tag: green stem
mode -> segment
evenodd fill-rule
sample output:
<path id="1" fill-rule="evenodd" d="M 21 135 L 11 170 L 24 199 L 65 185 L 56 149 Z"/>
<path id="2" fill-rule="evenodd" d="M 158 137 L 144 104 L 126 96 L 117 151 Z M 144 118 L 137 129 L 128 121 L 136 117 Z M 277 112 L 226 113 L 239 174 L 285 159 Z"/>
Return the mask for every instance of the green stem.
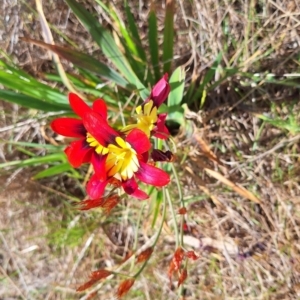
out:
<path id="1" fill-rule="evenodd" d="M 179 195 L 179 199 L 181 207 L 185 207 L 185 204 L 183 200 L 183 195 L 181 185 L 179 179 L 178 174 L 174 165 L 175 164 L 171 164 L 171 166 L 174 176 L 177 186 Z M 183 229 L 184 219 L 184 215 L 181 215 L 180 224 L 180 241 L 179 243 L 182 247 L 183 245 Z"/>
<path id="2" fill-rule="evenodd" d="M 179 241 L 179 235 L 178 228 L 176 220 L 176 216 L 173 206 L 170 196 L 169 192 L 170 191 L 166 190 L 166 196 L 168 200 L 168 202 L 171 212 L 174 224 L 174 229 L 176 237 L 176 249 L 180 243 L 181 245 L 181 241 Z"/>
<path id="3" fill-rule="evenodd" d="M 162 216 L 162 221 L 160 225 L 159 230 L 153 243 L 153 248 L 155 247 L 157 243 L 161 233 L 165 219 L 166 213 L 166 191 L 164 187 L 163 189 L 164 195 L 163 199 L 164 199 L 163 205 L 164 204 Z M 143 263 L 143 265 L 142 266 L 133 277 L 136 278 L 140 275 L 146 266 L 151 256 Z"/>

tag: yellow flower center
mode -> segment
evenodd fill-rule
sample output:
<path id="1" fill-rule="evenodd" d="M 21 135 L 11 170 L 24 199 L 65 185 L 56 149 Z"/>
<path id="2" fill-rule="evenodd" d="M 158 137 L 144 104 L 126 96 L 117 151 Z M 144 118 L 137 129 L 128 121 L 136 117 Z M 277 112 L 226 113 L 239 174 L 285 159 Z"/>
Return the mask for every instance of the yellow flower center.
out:
<path id="1" fill-rule="evenodd" d="M 100 144 L 90 133 L 87 133 L 87 136 L 86 140 L 87 142 L 90 146 L 95 148 L 96 153 L 104 155 L 108 153 L 109 149 L 105 147 Z"/>
<path id="2" fill-rule="evenodd" d="M 132 178 L 134 174 L 138 170 L 139 166 L 139 162 L 138 160 L 136 151 L 132 148 L 130 144 L 125 141 L 120 137 L 116 137 L 116 145 L 113 144 L 109 144 L 108 147 L 109 152 L 106 161 L 106 170 L 109 177 L 120 177 L 125 180 Z"/>
<path id="3" fill-rule="evenodd" d="M 154 125 L 157 121 L 157 107 L 152 104 L 154 104 L 152 100 L 151 100 L 143 106 L 139 106 L 136 108 L 137 116 L 137 124 L 128 125 L 121 130 L 122 132 L 126 132 L 127 135 L 132 129 L 137 128 L 141 130 L 149 137 L 151 132 L 153 129 L 155 125 Z"/>

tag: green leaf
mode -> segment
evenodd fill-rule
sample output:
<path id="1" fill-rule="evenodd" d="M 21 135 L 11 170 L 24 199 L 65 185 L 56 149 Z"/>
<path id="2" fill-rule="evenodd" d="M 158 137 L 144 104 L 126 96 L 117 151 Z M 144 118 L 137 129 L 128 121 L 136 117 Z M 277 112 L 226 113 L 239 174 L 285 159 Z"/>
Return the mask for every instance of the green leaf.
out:
<path id="1" fill-rule="evenodd" d="M 148 26 L 149 28 L 148 33 L 149 47 L 152 65 L 153 70 L 154 72 L 155 80 L 157 83 L 161 77 L 159 59 L 158 34 L 157 25 L 157 19 L 154 8 L 154 4 L 152 3 L 151 5 L 148 22 Z"/>
<path id="2" fill-rule="evenodd" d="M 108 17 L 112 19 L 113 28 L 118 33 L 118 37 L 115 36 L 115 39 L 120 37 L 120 42 L 121 42 L 125 52 L 125 55 L 131 68 L 140 80 L 143 80 L 145 72 L 145 64 L 146 60 L 139 57 L 139 52 L 138 48 L 141 48 L 132 37 L 130 32 L 119 15 L 117 9 L 113 6 L 107 7 L 102 1 L 96 0 L 96 1 L 106 12 Z"/>
<path id="3" fill-rule="evenodd" d="M 46 149 L 50 152 L 55 152 L 55 153 L 59 152 L 63 150 L 64 146 L 57 146 L 49 144 L 41 144 L 26 142 L 18 142 L 1 140 L 0 138 L 0 142 L 6 144 L 20 146 L 33 148 L 42 149 Z"/>
<path id="4" fill-rule="evenodd" d="M 133 39 L 133 42 L 135 46 L 137 53 L 140 59 L 144 62 L 148 61 L 147 60 L 146 54 L 143 47 L 142 46 L 142 42 L 139 35 L 137 26 L 135 25 L 137 24 L 135 19 L 134 18 L 129 6 L 128 5 L 127 1 L 126 0 L 125 9 L 126 14 L 128 25 L 129 23 L 129 30 Z"/>
<path id="5" fill-rule="evenodd" d="M 48 112 L 53 111 L 59 111 L 63 110 L 70 111 L 70 107 L 68 104 L 48 103 L 42 100 L 38 99 L 9 90 L 1 90 L 0 88 L 0 99 L 17 104 L 24 107 L 36 109 Z"/>
<path id="6" fill-rule="evenodd" d="M 129 7 L 127 2 L 126 0 L 125 8 L 127 23 L 128 21 L 129 26 L 128 26 L 131 38 L 132 41 L 135 46 L 136 50 L 136 55 L 138 58 L 137 63 L 138 61 L 138 66 L 137 64 L 138 69 L 134 69 L 136 74 L 138 75 L 141 80 L 143 80 L 146 72 L 147 76 L 147 81 L 154 85 L 153 77 L 151 71 L 151 69 L 146 70 L 147 58 L 145 50 L 144 50 L 140 36 L 138 32 L 138 29 L 136 25 L 137 24 Z"/>
<path id="7" fill-rule="evenodd" d="M 15 167 L 22 167 L 36 165 L 50 163 L 50 162 L 65 161 L 66 159 L 66 157 L 64 153 L 62 151 L 61 153 L 57 153 L 48 155 L 41 157 L 37 157 L 23 160 L 23 161 L 18 160 L 9 162 L 3 163 L 0 164 L 0 168 L 10 167 L 14 166 Z"/>
<path id="8" fill-rule="evenodd" d="M 163 51 L 163 56 L 164 68 L 163 66 L 164 73 L 169 73 L 171 69 L 171 65 L 173 58 L 174 35 L 174 22 L 175 4 L 175 0 L 170 0 L 166 2 L 166 9 L 164 26 L 164 30 Z"/>
<path id="9" fill-rule="evenodd" d="M 35 79 L 25 72 L 15 67 L 11 66 L 0 60 L 0 81 L 6 88 L 16 90 L 23 94 L 38 99 L 35 101 L 40 101 L 44 103 L 49 103 L 54 104 L 61 107 L 60 109 L 67 109 L 69 106 L 66 96 L 57 89 L 52 88 L 49 86 L 39 82 Z M 26 106 L 31 107 L 30 104 Z"/>
<path id="10" fill-rule="evenodd" d="M 99 46 L 102 50 L 105 56 L 113 62 L 115 66 L 124 76 L 139 92 L 142 98 L 146 98 L 148 94 L 147 90 L 137 77 L 131 68 L 126 58 L 116 44 L 110 32 L 103 27 L 94 16 L 85 9 L 82 5 L 77 2 L 73 0 L 65 0 L 73 12 L 88 31 Z"/>
<path id="11" fill-rule="evenodd" d="M 182 101 L 185 84 L 185 80 L 186 74 L 184 68 L 184 67 L 179 66 L 181 67 L 176 68 L 176 69 L 171 76 L 169 81 L 170 87 L 170 92 L 168 98 L 168 106 L 179 105 Z"/>
<path id="12" fill-rule="evenodd" d="M 180 105 L 182 101 L 185 84 L 185 78 L 186 74 L 184 68 L 182 67 L 178 67 L 173 73 L 171 76 L 169 81 L 171 89 L 168 98 L 168 116 L 167 120 L 169 121 L 173 121 L 181 125 L 185 124 L 184 123 L 184 110 Z"/>
<path id="13" fill-rule="evenodd" d="M 43 48 L 51 51 L 74 64 L 76 66 L 85 69 L 94 73 L 115 83 L 120 86 L 125 88 L 128 86 L 128 82 L 118 73 L 114 70 L 103 63 L 88 55 L 78 51 L 64 47 L 48 44 L 43 42 L 30 39 L 26 38 L 25 41 L 32 43 Z"/>
<path id="14" fill-rule="evenodd" d="M 49 177 L 63 173 L 74 169 L 72 167 L 69 163 L 64 163 L 48 168 L 47 169 L 40 172 L 31 178 L 34 179 L 39 179 L 47 177 Z"/>

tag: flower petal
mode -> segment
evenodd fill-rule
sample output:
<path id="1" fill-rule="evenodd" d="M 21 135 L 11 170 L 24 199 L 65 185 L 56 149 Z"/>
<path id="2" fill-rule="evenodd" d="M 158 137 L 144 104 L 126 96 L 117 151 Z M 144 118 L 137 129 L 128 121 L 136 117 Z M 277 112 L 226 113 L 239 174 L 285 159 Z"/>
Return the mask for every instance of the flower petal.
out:
<path id="1" fill-rule="evenodd" d="M 141 161 L 138 162 L 140 162 L 140 166 L 139 170 L 135 174 L 137 178 L 143 182 L 154 186 L 161 187 L 166 185 L 170 182 L 170 178 L 168 174 L 164 171 L 158 168 L 145 163 Z"/>
<path id="2" fill-rule="evenodd" d="M 58 118 L 52 121 L 50 125 L 52 129 L 52 130 L 61 135 L 68 137 L 77 137 L 81 138 L 86 136 L 86 130 L 81 120 L 73 118 L 68 118 L 64 117 L 62 118 Z"/>
<path id="3" fill-rule="evenodd" d="M 168 129 L 165 125 L 165 122 L 167 115 L 166 113 L 162 113 L 164 114 L 159 114 L 158 117 L 156 128 L 155 127 L 154 132 L 153 136 L 154 136 L 161 139 L 166 139 L 168 138 L 170 134 Z"/>
<path id="4" fill-rule="evenodd" d="M 97 199 L 101 198 L 103 194 L 108 181 L 100 181 L 95 173 L 91 178 L 87 185 L 87 193 L 91 199 Z"/>
<path id="5" fill-rule="evenodd" d="M 105 168 L 105 166 L 107 155 L 100 155 L 95 152 L 94 151 L 91 160 L 92 164 L 94 168 L 95 173 L 97 176 L 99 180 L 104 181 L 107 179 Z"/>
<path id="6" fill-rule="evenodd" d="M 122 182 L 122 186 L 125 192 L 130 195 L 140 200 L 144 200 L 148 198 L 150 197 L 143 191 L 138 188 L 138 185 L 134 179 L 135 178 L 132 178 Z"/>
<path id="7" fill-rule="evenodd" d="M 138 129 L 134 129 L 127 135 L 126 139 L 126 143 L 127 141 L 137 153 L 137 154 L 141 154 L 146 152 L 150 150 L 151 146 L 151 144 L 148 137 L 147 136 L 144 132 Z"/>
<path id="8" fill-rule="evenodd" d="M 154 86 L 148 99 L 149 100 L 153 100 L 155 106 L 158 107 L 166 100 L 169 94 L 170 90 L 170 86 L 168 82 L 168 74 L 166 73 Z"/>
<path id="9" fill-rule="evenodd" d="M 93 102 L 93 111 L 101 115 L 101 116 L 105 121 L 107 118 L 107 106 L 104 100 L 102 99 L 98 99 Z"/>
<path id="10" fill-rule="evenodd" d="M 74 93 L 70 93 L 69 96 L 69 102 L 73 110 L 76 114 L 82 118 L 86 113 L 90 113 L 92 110 L 79 96 Z"/>
<path id="11" fill-rule="evenodd" d="M 120 135 L 113 128 L 109 126 L 107 122 L 99 115 L 93 112 L 86 114 L 83 118 L 83 123 L 88 132 L 98 141 L 101 145 L 106 147 L 108 144 L 112 144 L 115 142 L 115 138 Z"/>
<path id="12" fill-rule="evenodd" d="M 82 139 L 82 140 L 72 142 L 65 150 L 65 152 L 71 165 L 76 168 L 77 167 L 78 167 L 82 164 L 90 161 L 93 149 Z"/>

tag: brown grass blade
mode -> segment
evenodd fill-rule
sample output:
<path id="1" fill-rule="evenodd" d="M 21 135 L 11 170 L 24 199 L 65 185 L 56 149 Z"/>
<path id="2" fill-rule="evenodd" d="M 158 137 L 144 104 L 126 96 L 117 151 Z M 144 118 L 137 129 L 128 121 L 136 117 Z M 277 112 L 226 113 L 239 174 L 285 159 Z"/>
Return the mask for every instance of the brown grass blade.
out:
<path id="1" fill-rule="evenodd" d="M 198 144 L 202 153 L 209 159 L 219 164 L 220 165 L 222 165 L 221 161 L 219 159 L 211 150 L 209 146 L 203 138 L 198 134 L 194 134 L 194 137 Z"/>
<path id="2" fill-rule="evenodd" d="M 261 204 L 261 201 L 249 191 L 246 189 L 236 184 L 229 180 L 219 173 L 210 169 L 206 168 L 204 168 L 205 172 L 209 175 L 220 181 L 232 189 L 240 195 L 258 204 Z"/>

